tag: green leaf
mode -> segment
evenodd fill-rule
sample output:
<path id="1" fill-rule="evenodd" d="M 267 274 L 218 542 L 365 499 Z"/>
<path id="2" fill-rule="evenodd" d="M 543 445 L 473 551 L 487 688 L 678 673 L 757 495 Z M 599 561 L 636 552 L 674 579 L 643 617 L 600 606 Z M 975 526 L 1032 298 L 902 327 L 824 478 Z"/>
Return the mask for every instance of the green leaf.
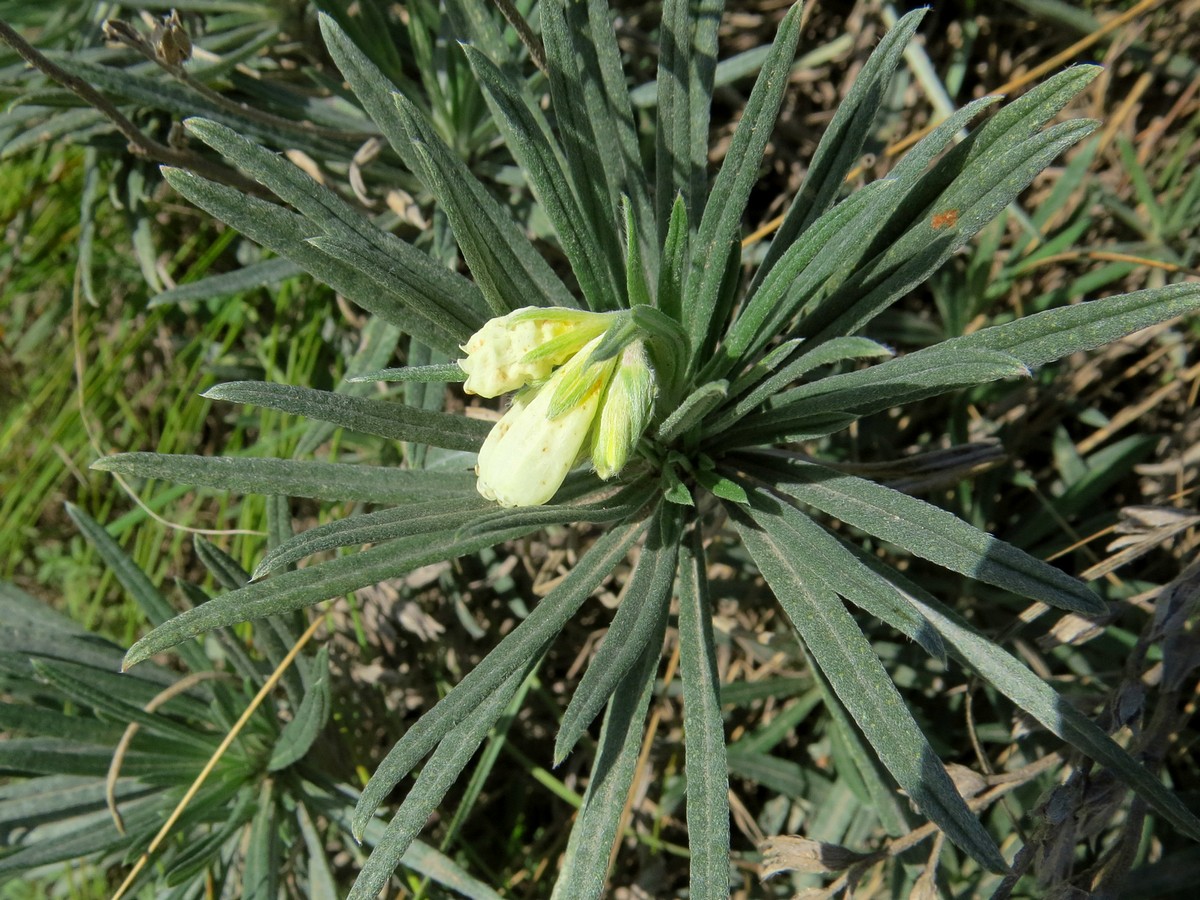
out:
<path id="1" fill-rule="evenodd" d="M 617 685 L 648 647 L 655 646 L 661 649 L 674 577 L 681 525 L 678 507 L 659 505 L 648 531 L 648 537 L 624 591 L 624 599 L 612 621 L 605 638 L 573 694 L 560 723 L 553 756 L 555 766 L 560 765 L 607 702 Z"/>
<path id="2" fill-rule="evenodd" d="M 728 383 L 722 380 L 704 384 L 695 390 L 662 421 L 657 430 L 655 437 L 661 444 L 667 444 L 702 421 L 704 417 L 724 400 L 727 394 Z"/>
<path id="3" fill-rule="evenodd" d="M 134 600 L 152 625 L 161 625 L 177 613 L 145 574 L 124 552 L 103 527 L 80 508 L 68 503 L 65 510 L 87 540 L 96 550 L 106 565 Z M 212 664 L 200 646 L 190 643 L 180 648 L 180 655 L 192 672 L 200 672 L 212 669 Z"/>
<path id="4" fill-rule="evenodd" d="M 280 860 L 279 810 L 275 796 L 276 782 L 272 779 L 264 779 L 259 790 L 258 806 L 250 828 L 249 843 L 245 853 L 245 869 L 241 883 L 242 896 L 250 900 L 273 900 L 278 896 Z"/>
<path id="5" fill-rule="evenodd" d="M 494 508 L 494 504 L 473 492 L 462 497 L 445 497 L 419 503 L 413 502 L 369 513 L 357 514 L 308 529 L 270 550 L 256 566 L 252 577 L 256 580 L 319 552 L 371 543 L 378 543 L 425 533 L 457 529 L 477 519 L 481 514 Z"/>
<path id="6" fill-rule="evenodd" d="M 245 293 L 267 286 L 272 286 L 303 273 L 303 268 L 288 259 L 275 257 L 228 272 L 184 283 L 155 295 L 146 306 L 150 308 L 186 302 L 208 300 Z"/>
<path id="7" fill-rule="evenodd" d="M 163 176 L 181 195 L 252 240 L 295 263 L 319 280 L 366 310 L 445 352 L 453 353 L 475 330 L 450 315 L 429 308 L 425 282 L 414 279 L 394 282 L 385 290 L 367 275 L 341 261 L 319 251 L 309 240 L 320 232 L 318 226 L 276 205 L 204 179 L 183 170 L 163 167 Z"/>
<path id="8" fill-rule="evenodd" d="M 413 148 L 419 163 L 416 171 L 447 217 L 466 262 L 495 316 L 526 306 L 577 308 L 578 303 L 514 221 L 511 211 L 500 205 L 483 187 L 466 166 L 440 138 L 414 105 L 398 94 L 393 99 L 397 114 L 414 136 Z"/>
<path id="9" fill-rule="evenodd" d="M 938 634 L 907 599 L 906 595 L 889 582 L 858 562 L 833 535 L 788 503 L 782 503 L 747 484 L 754 496 L 747 513 L 761 529 L 798 550 L 793 563 L 809 582 L 836 593 L 867 613 L 884 621 L 921 646 L 931 656 L 944 663 L 947 652 Z"/>
<path id="10" fill-rule="evenodd" d="M 728 780 L 724 725 L 721 713 L 720 681 L 712 627 L 713 614 L 709 597 L 707 571 L 700 522 L 695 519 L 680 549 L 678 589 L 680 669 L 683 686 L 688 843 L 691 854 L 689 870 L 689 896 L 695 900 L 723 900 L 730 896 L 730 848 Z"/>
<path id="11" fill-rule="evenodd" d="M 1136 331 L 1197 310 L 1200 306 L 1200 283 L 1177 283 L 1046 311 L 945 341 L 940 345 L 951 352 L 967 349 L 989 349 L 1011 354 L 1032 369 L 1074 352 L 1090 350 L 1112 342 Z"/>
<path id="12" fill-rule="evenodd" d="M 348 896 L 348 900 L 374 900 L 385 887 L 392 874 L 447 792 L 453 785 L 497 720 L 503 713 L 522 684 L 542 658 L 538 655 L 522 667 L 515 670 L 476 706 L 472 714 L 447 734 L 427 761 L 414 785 L 391 820 L 359 874 Z"/>
<path id="13" fill-rule="evenodd" d="M 586 228 L 586 234 L 606 260 L 610 272 L 619 273 L 625 258 L 619 238 L 622 218 L 619 213 L 620 197 L 626 192 L 625 177 L 632 173 L 637 181 L 641 171 L 627 172 L 617 141 L 618 121 L 611 115 L 590 27 L 589 10 L 584 3 L 550 0 L 539 5 L 541 32 L 546 54 L 551 101 L 570 185 L 574 188 Z M 616 35 L 606 21 L 604 32 L 612 40 Z M 632 247 L 637 247 L 636 233 L 630 231 Z M 624 222 L 632 221 L 634 213 L 630 210 Z"/>
<path id="14" fill-rule="evenodd" d="M 311 668 L 316 670 L 316 677 L 307 685 L 303 698 L 295 712 L 293 719 L 286 724 L 279 734 L 267 765 L 267 772 L 277 772 L 297 762 L 305 756 L 323 729 L 330 715 L 332 700 L 327 646 L 323 646 L 318 651 Z"/>
<path id="15" fill-rule="evenodd" d="M 1008 865 L 983 826 L 973 816 L 925 738 L 870 645 L 837 596 L 823 586 L 808 582 L 794 563 L 801 550 L 767 529 L 758 527 L 737 507 L 727 507 L 737 530 L 760 571 L 837 694 L 883 762 L 917 807 L 973 858 L 994 871 L 1005 871 Z"/>
<path id="16" fill-rule="evenodd" d="M 1119 778 L 1176 828 L 1194 840 L 1200 840 L 1200 820 L 1175 793 L 1110 737 L 1071 702 L 1059 695 L 1051 685 L 1026 668 L 1025 664 L 991 640 L 977 634 L 955 613 L 928 593 L 898 573 L 889 570 L 882 574 L 907 593 L 910 601 L 944 638 L 950 656 L 976 673 L 1050 731 L 1093 759 L 1111 768 Z M 884 564 L 870 554 L 850 548 L 866 566 L 879 570 Z"/>
<path id="17" fill-rule="evenodd" d="M 621 253 L 615 240 L 620 223 L 614 206 L 600 222 L 590 220 L 565 175 L 565 166 L 557 146 L 552 143 L 548 128 L 519 85 L 507 76 L 493 61 L 471 45 L 464 45 L 463 49 L 492 109 L 493 116 L 531 189 L 553 226 L 589 307 L 594 310 L 612 310 L 622 307 L 620 285 Z M 600 238 L 599 232 L 606 229 L 610 232 L 607 240 Z"/>
<path id="18" fill-rule="evenodd" d="M 752 294 L 794 241 L 832 205 L 850 170 L 857 163 L 867 136 L 873 127 L 877 113 L 885 99 L 890 81 L 904 50 L 924 16 L 926 10 L 914 10 L 903 17 L 889 30 L 863 66 L 846 98 L 839 104 L 833 119 L 823 134 L 799 192 L 790 204 L 783 223 L 774 238 L 751 286 Z"/>
<path id="19" fill-rule="evenodd" d="M 772 398 L 771 414 L 781 415 L 786 412 L 805 417 L 822 413 L 849 412 L 859 416 L 959 388 L 1017 376 L 1029 376 L 1029 370 L 1018 358 L 1005 352 L 982 349 L 950 348 L 943 343 L 857 371 L 832 375 L 783 392 Z"/>
<path id="20" fill-rule="evenodd" d="M 91 468 L 137 477 L 159 479 L 214 488 L 233 493 L 269 495 L 273 494 L 331 500 L 355 500 L 373 503 L 400 503 L 467 494 L 474 491 L 475 475 L 468 472 L 407 471 L 389 467 L 273 459 L 220 457 L 179 454 L 127 453 L 104 457 L 92 463 Z"/>
<path id="21" fill-rule="evenodd" d="M 711 336 L 723 329 L 725 322 L 718 305 L 729 248 L 739 240 L 739 230 L 750 192 L 758 178 L 763 152 L 773 131 L 799 37 L 802 5 L 796 3 L 780 24 L 771 51 L 760 72 L 704 208 L 698 231 L 692 243 L 691 263 L 684 292 L 683 321 L 691 346 L 698 349 L 709 345 Z"/>
<path id="22" fill-rule="evenodd" d="M 531 526 L 506 528 L 500 523 L 495 529 L 480 535 L 459 538 L 453 529 L 401 538 L 356 554 L 331 560 L 302 570 L 290 571 L 215 598 L 202 606 L 191 609 L 152 631 L 134 644 L 127 653 L 124 667 L 128 668 L 197 634 L 236 623 L 285 613 L 405 574 L 421 566 L 471 553 L 503 541 L 517 538 L 533 530 Z"/>
<path id="23" fill-rule="evenodd" d="M 383 760 L 360 797 L 353 821 L 353 833 L 360 838 L 373 813 L 400 780 L 454 728 L 473 714 L 476 707 L 503 681 L 535 655 L 540 655 L 595 588 L 623 558 L 645 525 L 644 520 L 616 527 L 601 536 L 570 572 L 497 647 L 442 700 L 411 727 Z"/>
<path id="24" fill-rule="evenodd" d="M 466 374 L 456 361 L 447 363 L 372 370 L 346 379 L 349 383 L 393 382 L 438 383 L 465 381 Z"/>
<path id="25" fill-rule="evenodd" d="M 331 190 L 319 184 L 287 159 L 249 141 L 224 126 L 202 119 L 190 118 L 185 123 L 188 130 L 283 199 L 331 238 L 356 249 L 357 255 L 391 265 L 391 271 L 404 274 L 402 283 L 423 285 L 422 292 L 410 291 L 406 297 L 407 304 L 419 308 L 425 318 L 436 320 L 441 316 L 452 316 L 471 332 L 478 329 L 489 316 L 487 307 L 478 289 L 469 281 L 391 233 L 381 230 Z"/>
<path id="26" fill-rule="evenodd" d="M 202 395 L 207 398 L 264 407 L 332 423 L 359 433 L 376 435 L 390 439 L 414 441 L 453 450 L 477 451 L 494 423 L 464 416 L 433 412 L 414 408 L 401 403 L 362 398 L 297 386 L 262 382 L 233 382 L 214 386 Z"/>
<path id="27" fill-rule="evenodd" d="M 682 325 L 683 321 L 683 286 L 686 275 L 690 240 L 687 206 L 681 194 L 677 194 L 669 211 L 669 220 L 664 241 L 656 295 L 657 308 L 666 315 Z"/>
<path id="28" fill-rule="evenodd" d="M 1105 607 L 1099 597 L 1080 581 L 1014 547 L 970 525 L 945 510 L 886 487 L 815 464 L 791 460 L 785 463 L 747 454 L 738 461 L 748 463 L 747 470 L 766 481 L 783 494 L 952 571 L 1056 607 L 1086 614 L 1102 613 Z"/>
<path id="29" fill-rule="evenodd" d="M 904 200 L 902 217 L 875 235 L 866 254 L 846 281 L 821 299 L 800 323 L 800 333 L 818 342 L 834 335 L 854 332 L 897 298 L 921 282 L 1011 202 L 1060 153 L 1096 128 L 1096 123 L 1085 120 L 1067 121 L 1039 133 L 1039 127 L 1096 76 L 1095 67 L 1079 67 L 1061 73 L 1006 107 L 945 156 L 915 186 Z M 936 215 L 950 210 L 955 213 L 953 225 L 939 225 Z"/>
<path id="30" fill-rule="evenodd" d="M 811 352 L 803 352 L 802 341 L 796 340 L 786 342 L 768 355 L 756 366 L 738 379 L 729 391 L 731 398 L 753 388 L 713 421 L 705 430 L 706 435 L 714 435 L 736 423 L 787 385 L 801 378 L 813 369 L 853 359 L 891 356 L 891 350 L 867 338 L 851 336 L 833 339 L 817 347 Z M 772 375 L 771 371 L 797 350 L 802 354 Z"/>
<path id="31" fill-rule="evenodd" d="M 705 196 L 710 108 L 718 51 L 717 31 L 724 6 L 723 0 L 666 0 L 662 7 L 657 82 L 657 110 L 655 163 L 656 169 L 655 202 L 660 241 L 666 241 L 668 220 L 672 217 L 670 206 L 681 196 L 691 222 L 699 222 L 701 205 Z"/>
<path id="32" fill-rule="evenodd" d="M 742 310 L 730 328 L 716 356 L 702 370 L 700 379 L 704 380 L 729 373 L 750 354 L 763 348 L 799 310 L 804 298 L 792 298 L 802 273 L 806 282 L 820 283 L 837 264 L 837 253 L 825 249 L 862 222 L 871 222 L 869 214 L 880 193 L 892 189 L 887 179 L 868 185 L 828 211 L 790 245 L 760 287 L 754 287 Z"/>
<path id="33" fill-rule="evenodd" d="M 611 697 L 601 730 L 597 755 L 591 771 L 583 803 L 570 834 L 551 900 L 592 900 L 603 896 L 611 849 L 617 836 L 619 821 L 630 790 L 640 748 L 646 711 L 653 693 L 655 672 L 661 655 L 661 645 L 651 642 L 618 685 Z"/>

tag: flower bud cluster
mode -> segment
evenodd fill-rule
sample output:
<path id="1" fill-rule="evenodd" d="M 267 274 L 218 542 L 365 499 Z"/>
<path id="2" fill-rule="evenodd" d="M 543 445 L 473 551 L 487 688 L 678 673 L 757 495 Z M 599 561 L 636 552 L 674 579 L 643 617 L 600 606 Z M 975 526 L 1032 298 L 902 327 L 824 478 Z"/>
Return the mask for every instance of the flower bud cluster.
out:
<path id="1" fill-rule="evenodd" d="M 601 478 L 610 479 L 622 470 L 648 422 L 657 388 L 643 342 L 634 336 L 612 356 L 592 361 L 620 314 L 528 307 L 489 321 L 462 347 L 467 356 L 458 362 L 465 374 L 464 391 L 488 398 L 516 391 L 510 407 L 488 435 L 480 451 L 476 469 L 479 494 L 506 507 L 534 506 L 549 502 L 574 466 L 589 457 Z"/>

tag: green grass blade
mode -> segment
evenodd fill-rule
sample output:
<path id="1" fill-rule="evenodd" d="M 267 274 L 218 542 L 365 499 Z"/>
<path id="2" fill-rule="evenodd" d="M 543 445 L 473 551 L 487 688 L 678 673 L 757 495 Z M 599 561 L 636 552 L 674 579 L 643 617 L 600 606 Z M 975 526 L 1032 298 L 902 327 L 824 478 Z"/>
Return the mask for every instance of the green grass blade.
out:
<path id="1" fill-rule="evenodd" d="M 125 453 L 102 458 L 91 464 L 93 469 L 144 478 L 160 479 L 214 488 L 230 493 L 280 495 L 331 500 L 354 500 L 373 503 L 400 503 L 467 494 L 474 491 L 475 475 L 467 472 L 408 471 L 389 467 L 274 459 L 218 457 L 179 454 Z"/>
<path id="2" fill-rule="evenodd" d="M 492 423 L 460 415 L 432 412 L 407 406 L 403 403 L 369 399 L 290 385 L 261 382 L 234 382 L 215 386 L 203 394 L 206 398 L 264 407 L 331 423 L 358 433 L 375 435 L 394 440 L 414 441 L 453 450 L 477 451 L 491 429 Z"/>
<path id="3" fill-rule="evenodd" d="M 723 900 L 730 895 L 730 840 L 727 760 L 724 724 L 721 710 L 720 679 L 716 659 L 706 565 L 700 523 L 695 521 L 680 549 L 678 590 L 679 610 L 680 673 L 683 687 L 688 841 L 691 857 L 689 869 L 689 896 L 698 900 Z"/>
<path id="4" fill-rule="evenodd" d="M 362 793 L 353 819 L 353 833 L 360 837 L 374 812 L 400 780 L 454 728 L 472 714 L 473 710 L 505 679 L 551 642 L 569 619 L 583 604 L 591 592 L 623 558 L 644 527 L 644 520 L 615 527 L 600 537 L 560 584 L 554 588 L 511 633 L 436 706 L 415 723 L 387 755 Z"/>
<path id="5" fill-rule="evenodd" d="M 736 529 L 773 592 L 837 694 L 883 762 L 918 808 L 944 831 L 950 839 L 980 863 L 995 871 L 1005 871 L 1008 865 L 983 826 L 974 817 L 925 738 L 861 630 L 834 593 L 807 581 L 794 562 L 806 549 L 792 545 L 785 534 L 776 532 L 771 515 L 761 516 L 756 523 L 737 506 L 729 509 Z"/>

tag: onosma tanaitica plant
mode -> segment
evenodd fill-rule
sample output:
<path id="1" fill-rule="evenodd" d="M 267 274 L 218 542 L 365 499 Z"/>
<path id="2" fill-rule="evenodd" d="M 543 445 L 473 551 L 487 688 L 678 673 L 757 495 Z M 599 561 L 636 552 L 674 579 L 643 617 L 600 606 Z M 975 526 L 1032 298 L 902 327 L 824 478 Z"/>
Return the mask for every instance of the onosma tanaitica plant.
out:
<path id="1" fill-rule="evenodd" d="M 720 3 L 667 2 L 663 8 L 653 166 L 646 166 L 606 4 L 540 3 L 550 111 L 517 66 L 490 8 L 479 2 L 447 4 L 465 55 L 510 151 L 555 232 L 575 285 L 564 283 L 501 204 L 476 180 L 418 108 L 395 91 L 330 18 L 320 21 L 329 51 L 383 135 L 447 217 L 470 279 L 376 226 L 286 160 L 213 121 L 191 119 L 187 130 L 280 198 L 285 207 L 175 169 L 165 175 L 179 193 L 411 336 L 410 358 L 433 361 L 377 374 L 382 380 L 467 383 L 478 394 L 518 392 L 500 425 L 387 400 L 254 381 L 220 385 L 209 396 L 295 413 L 364 433 L 431 447 L 399 469 L 326 462 L 124 454 L 100 460 L 102 470 L 239 491 L 368 503 L 379 508 L 311 529 L 271 550 L 248 583 L 154 628 L 127 653 L 127 667 L 211 629 L 285 613 L 555 524 L 593 523 L 600 533 L 572 570 L 497 647 L 395 745 L 362 793 L 353 824 L 360 834 L 398 783 L 421 768 L 356 882 L 352 898 L 373 898 L 566 622 L 636 544 L 641 549 L 610 631 L 569 702 L 554 751 L 562 761 L 597 715 L 604 719 L 588 788 L 569 841 L 555 897 L 599 897 L 634 767 L 674 598 L 683 692 L 691 898 L 726 897 L 730 882 L 728 779 L 705 556 L 705 528 L 727 518 L 839 702 L 912 804 L 982 868 L 1004 870 L 1006 859 L 961 797 L 846 604 L 880 619 L 928 651 L 966 667 L 1063 740 L 1115 772 L 1173 827 L 1200 839 L 1200 823 L 1154 775 L 1003 648 L 975 633 L 947 606 L 824 523 L 831 520 L 1003 591 L 1085 615 L 1103 607 L 1086 585 L 926 502 L 806 456 L 796 446 L 835 434 L 863 416 L 967 386 L 1012 377 L 1200 307 L 1200 286 L 1180 284 L 1048 311 L 899 356 L 858 332 L 963 247 L 1057 156 L 1096 128 L 1090 120 L 1048 123 L 1097 73 L 1093 67 L 1070 68 L 990 114 L 957 144 L 952 140 L 999 98 L 975 100 L 932 129 L 883 179 L 840 197 L 894 70 L 922 15 L 906 15 L 880 43 L 834 117 L 766 255 L 747 278 L 740 258 L 740 226 L 799 42 L 800 8 L 785 17 L 712 184 L 705 167 Z M 550 476 L 511 434 L 545 436 Z M 289 571 L 289 565 L 317 553 L 367 543 L 372 548 Z"/>

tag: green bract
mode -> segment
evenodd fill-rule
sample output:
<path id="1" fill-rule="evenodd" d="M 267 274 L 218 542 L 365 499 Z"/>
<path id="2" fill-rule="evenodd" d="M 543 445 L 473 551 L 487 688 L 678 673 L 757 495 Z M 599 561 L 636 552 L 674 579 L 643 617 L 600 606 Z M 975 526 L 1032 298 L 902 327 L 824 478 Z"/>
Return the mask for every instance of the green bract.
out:
<path id="1" fill-rule="evenodd" d="M 279 199 L 265 200 L 177 169 L 165 173 L 178 192 L 409 335 L 409 367 L 388 376 L 413 382 L 462 379 L 450 360 L 466 345 L 467 388 L 488 397 L 526 386 L 498 427 L 422 405 L 279 385 L 236 383 L 210 392 L 412 444 L 479 456 L 481 488 L 512 509 L 480 502 L 468 463 L 434 466 L 435 451 L 416 450 L 403 470 L 329 462 L 123 455 L 100 460 L 98 469 L 232 490 L 375 503 L 384 508 L 322 526 L 275 546 L 254 580 L 162 623 L 128 651 L 127 667 L 211 629 L 291 611 L 555 524 L 595 521 L 604 529 L 574 567 L 461 683 L 402 736 L 364 789 L 352 827 L 361 836 L 400 781 L 421 769 L 360 875 L 351 897 L 376 897 L 453 782 L 569 620 L 636 544 L 641 546 L 607 637 L 570 700 L 555 749 L 561 760 L 601 713 L 599 744 L 554 896 L 599 897 L 634 770 L 667 624 L 678 627 L 686 738 L 686 800 L 692 900 L 727 897 L 730 885 L 728 777 L 704 538 L 727 520 L 802 640 L 835 714 L 853 722 L 883 767 L 868 778 L 889 828 L 905 828 L 895 786 L 979 866 L 1002 871 L 1008 861 L 962 798 L 847 604 L 880 619 L 932 654 L 965 665 L 1046 728 L 1118 775 L 1173 827 L 1200 839 L 1200 821 L 1153 775 L 1043 680 L 856 542 L 861 535 L 1008 593 L 1086 615 L 1104 608 L 1089 586 L 929 503 L 804 454 L 796 443 L 826 441 L 861 417 L 968 386 L 1012 377 L 1198 308 L 1200 286 L 1183 284 L 1056 309 L 898 356 L 859 332 L 943 264 L 1096 122 L 1052 119 L 1097 75 L 1094 67 L 1069 68 L 993 113 L 959 142 L 954 141 L 996 98 L 975 101 L 937 125 L 882 179 L 842 196 L 895 68 L 923 13 L 905 15 L 881 42 L 837 111 L 769 248 L 751 267 L 742 263 L 742 222 L 800 38 L 799 7 L 785 16 L 716 175 L 709 181 L 707 145 L 721 3 L 668 0 L 663 7 L 653 160 L 643 155 L 609 12 L 602 1 L 543 0 L 539 7 L 548 78 L 528 80 L 513 59 L 489 4 L 465 0 L 447 4 L 466 61 L 572 275 L 568 284 L 529 241 L 522 225 L 477 181 L 429 117 L 389 83 L 332 19 L 320 20 L 330 52 L 383 135 L 437 203 L 471 278 L 378 227 L 283 159 L 213 120 L 191 119 L 187 129 Z M 524 434 L 554 443 L 555 469 L 529 489 Z M 516 371 L 478 367 L 471 336 L 501 337 L 496 356 Z M 373 548 L 290 571 L 280 569 L 313 553 L 366 543 Z M 566 470 L 590 455 L 597 469 Z"/>

